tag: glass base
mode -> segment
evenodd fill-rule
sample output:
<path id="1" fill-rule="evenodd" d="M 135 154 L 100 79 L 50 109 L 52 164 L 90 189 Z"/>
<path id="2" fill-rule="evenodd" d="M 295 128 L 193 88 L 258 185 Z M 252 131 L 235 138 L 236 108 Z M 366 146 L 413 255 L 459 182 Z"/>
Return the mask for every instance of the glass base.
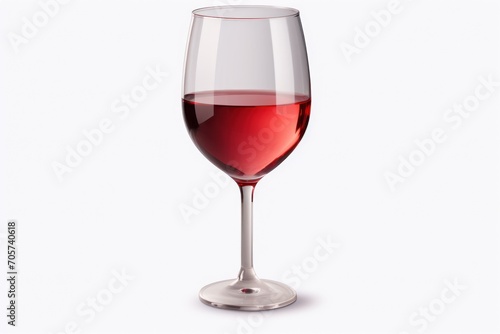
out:
<path id="1" fill-rule="evenodd" d="M 297 300 L 297 294 L 293 289 L 282 283 L 270 280 L 260 279 L 259 278 L 248 280 L 226 280 L 210 284 L 204 287 L 200 290 L 199 297 L 202 302 L 207 305 L 219 308 L 248 311 L 258 311 L 274 309 L 284 307 L 291 304 Z"/>

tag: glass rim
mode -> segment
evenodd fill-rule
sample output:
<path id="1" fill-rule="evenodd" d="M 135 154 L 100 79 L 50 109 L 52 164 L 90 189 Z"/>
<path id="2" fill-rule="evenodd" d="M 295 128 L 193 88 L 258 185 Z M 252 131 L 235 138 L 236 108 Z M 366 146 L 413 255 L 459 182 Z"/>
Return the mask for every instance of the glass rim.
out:
<path id="1" fill-rule="evenodd" d="M 228 5 L 226 6 L 211 6 L 198 8 L 193 10 L 192 13 L 194 17 L 207 18 L 234 20 L 260 20 L 294 17 L 298 17 L 300 13 L 298 9 L 289 7 L 266 5 Z M 263 13 L 262 15 L 245 16 L 227 15 L 229 9 L 236 9 L 240 10 L 251 9 L 256 9 L 267 10 L 268 14 Z M 275 12 L 275 14 L 270 14 L 271 10 Z"/>

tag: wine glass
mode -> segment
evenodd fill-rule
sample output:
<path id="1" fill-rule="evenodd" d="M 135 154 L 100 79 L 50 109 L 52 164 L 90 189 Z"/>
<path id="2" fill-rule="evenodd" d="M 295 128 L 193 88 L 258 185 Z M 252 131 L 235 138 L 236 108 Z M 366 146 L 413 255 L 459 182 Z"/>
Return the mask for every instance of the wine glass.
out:
<path id="1" fill-rule="evenodd" d="M 199 298 L 204 304 L 220 308 L 254 311 L 280 308 L 293 303 L 297 298 L 295 290 L 282 283 L 258 278 L 253 268 L 252 221 L 253 191 L 258 181 L 282 162 L 295 148 L 304 134 L 309 120 L 311 98 L 308 60 L 305 42 L 298 9 L 269 6 L 220 6 L 201 8 L 193 11 L 185 61 L 182 104 L 184 120 L 191 139 L 206 158 L 236 181 L 240 189 L 242 203 L 241 218 L 241 267 L 237 278 L 210 284 L 200 289 Z"/>

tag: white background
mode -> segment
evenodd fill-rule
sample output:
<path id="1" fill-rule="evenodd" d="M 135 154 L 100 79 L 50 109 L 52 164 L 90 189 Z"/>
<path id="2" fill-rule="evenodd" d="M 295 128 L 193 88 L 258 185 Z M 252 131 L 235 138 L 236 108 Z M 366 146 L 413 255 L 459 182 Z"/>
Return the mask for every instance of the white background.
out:
<path id="1" fill-rule="evenodd" d="M 74 0 L 60 6 L 58 13 L 15 51 L 8 33 L 21 34 L 23 22 L 42 10 L 39 1 L 0 0 L 0 236 L 5 237 L 7 220 L 18 220 L 18 261 L 19 265 L 18 326 L 6 328 L 6 285 L 1 279 L 1 333 L 366 333 L 500 333 L 500 241 L 499 226 L 500 174 L 499 87 L 455 129 L 442 118 L 447 109 L 473 95 L 481 76 L 500 80 L 500 1 L 400 1 L 400 12 L 348 61 L 339 47 L 345 42 L 353 45 L 356 32 L 374 20 L 370 13 L 387 8 L 389 1 L 269 1 L 265 3 L 300 8 L 309 53 L 313 88 L 313 105 L 309 127 L 301 144 L 282 165 L 258 183 L 255 199 L 255 264 L 260 278 L 300 282 L 296 305 L 263 314 L 212 309 L 198 302 L 197 291 L 207 283 L 236 276 L 239 268 L 239 191 L 234 183 L 222 186 L 206 207 L 186 221 L 179 208 L 193 205 L 194 192 L 210 185 L 210 173 L 217 170 L 196 150 L 185 130 L 180 107 L 182 67 L 191 9 L 222 3 L 210 1 Z M 448 137 L 392 192 L 383 174 L 397 171 L 400 156 L 407 158 L 418 148 L 414 141 L 429 138 L 435 128 L 442 128 Z M 115 127 L 60 183 L 52 167 L 54 161 L 64 163 L 68 145 L 74 149 L 85 138 L 82 131 L 96 128 L 107 117 Z M 170 74 L 124 119 L 112 112 L 112 103 L 142 83 L 149 66 Z M 320 263 L 312 257 L 320 239 L 329 238 L 341 245 Z M 133 277 L 119 293 L 106 292 L 116 270 Z M 78 314 L 77 309 L 96 296 L 107 302 L 94 316 Z M 452 303 L 439 301 L 448 281 L 466 286 Z M 307 278 L 289 275 L 293 264 L 309 270 Z M 1 271 L 5 273 L 5 239 L 1 239 Z M 425 320 L 418 312 L 433 306 L 432 320 Z M 263 4 L 248 0 L 239 4 Z"/>

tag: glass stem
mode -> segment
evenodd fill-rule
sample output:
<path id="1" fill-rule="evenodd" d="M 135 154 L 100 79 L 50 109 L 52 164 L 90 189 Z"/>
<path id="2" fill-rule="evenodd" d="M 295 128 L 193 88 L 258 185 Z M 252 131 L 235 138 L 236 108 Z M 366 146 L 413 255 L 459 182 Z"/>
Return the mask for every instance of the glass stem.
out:
<path id="1" fill-rule="evenodd" d="M 242 218 L 241 223 L 241 268 L 238 276 L 238 280 L 241 281 L 258 280 L 253 267 L 253 196 L 255 185 L 245 185 L 240 187 L 242 204 L 241 215 Z"/>

